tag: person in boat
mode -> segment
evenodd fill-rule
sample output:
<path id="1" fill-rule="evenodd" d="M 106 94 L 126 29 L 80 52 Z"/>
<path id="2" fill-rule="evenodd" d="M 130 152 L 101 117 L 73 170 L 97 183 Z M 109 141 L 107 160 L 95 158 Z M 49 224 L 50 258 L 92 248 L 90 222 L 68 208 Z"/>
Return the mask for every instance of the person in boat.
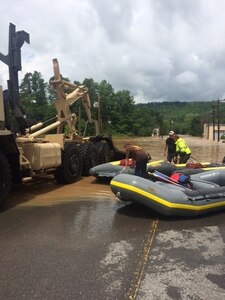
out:
<path id="1" fill-rule="evenodd" d="M 129 159 L 130 157 L 133 161 L 134 166 L 135 170 L 135 175 L 142 177 L 146 177 L 147 163 L 149 159 L 148 155 L 143 148 L 140 147 L 132 144 L 133 143 L 126 143 L 124 146 L 126 153 L 126 169 L 128 166 Z"/>
<path id="2" fill-rule="evenodd" d="M 174 133 L 175 135 L 174 131 L 170 131 L 169 134 L 169 136 L 166 140 L 164 155 L 165 156 L 167 156 L 167 161 L 171 163 L 172 162 L 177 163 L 177 159 L 176 146 L 175 142 L 173 138 Z"/>
<path id="3" fill-rule="evenodd" d="M 185 163 L 187 162 L 191 155 L 191 151 L 187 144 L 186 144 L 185 140 L 181 138 L 178 134 L 173 134 L 173 136 L 172 136 L 175 142 L 176 148 L 176 152 L 178 153 L 179 157 L 179 162 L 180 164 Z"/>

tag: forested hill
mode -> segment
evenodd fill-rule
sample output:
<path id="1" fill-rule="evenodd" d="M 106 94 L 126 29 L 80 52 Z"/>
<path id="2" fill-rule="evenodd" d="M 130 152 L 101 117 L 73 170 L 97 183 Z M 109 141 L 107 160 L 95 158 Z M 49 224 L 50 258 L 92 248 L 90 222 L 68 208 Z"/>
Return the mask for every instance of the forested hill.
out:
<path id="1" fill-rule="evenodd" d="M 213 123 L 214 118 L 214 122 L 218 122 L 218 103 L 216 100 L 215 102 L 209 101 L 180 102 L 176 101 L 177 102 L 164 102 L 158 103 L 158 102 L 143 104 L 137 104 L 136 106 L 140 108 L 140 110 L 147 111 L 151 112 L 156 115 L 157 123 L 161 130 L 161 134 L 167 134 L 169 129 L 173 129 L 173 130 L 183 134 L 188 134 L 196 136 L 201 136 L 203 132 L 203 123 Z M 219 103 L 219 111 L 220 109 L 219 118 L 221 123 L 225 121 L 225 107 L 223 103 Z"/>
<path id="2" fill-rule="evenodd" d="M 99 111 L 95 104 L 100 100 L 100 105 L 103 133 L 117 135 L 144 136 L 150 136 L 155 128 L 159 128 L 162 135 L 168 134 L 168 130 L 172 129 L 182 134 L 189 134 L 195 136 L 201 136 L 203 133 L 203 123 L 218 123 L 218 110 L 220 123 L 225 123 L 225 103 L 216 101 L 211 101 L 205 102 L 201 101 L 185 102 L 151 102 L 144 104 L 136 104 L 132 95 L 128 90 L 115 91 L 110 83 L 105 80 L 99 83 L 96 82 L 92 79 L 85 79 L 82 83 L 74 82 L 79 85 L 83 84 L 87 86 L 92 104 L 92 118 L 97 120 Z M 30 124 L 49 119 L 56 115 L 56 111 L 54 105 L 54 101 L 56 97 L 51 85 L 52 78 L 46 83 L 39 72 L 35 71 L 34 73 L 27 73 L 21 83 L 20 88 L 20 95 L 22 107 Z M 79 114 L 79 108 L 82 107 L 81 101 L 78 101 L 70 108 L 73 113 Z M 84 129 L 86 117 L 81 108 L 81 130 Z M 69 81 L 68 78 L 62 78 Z M 90 131 L 89 134 L 94 133 Z"/>

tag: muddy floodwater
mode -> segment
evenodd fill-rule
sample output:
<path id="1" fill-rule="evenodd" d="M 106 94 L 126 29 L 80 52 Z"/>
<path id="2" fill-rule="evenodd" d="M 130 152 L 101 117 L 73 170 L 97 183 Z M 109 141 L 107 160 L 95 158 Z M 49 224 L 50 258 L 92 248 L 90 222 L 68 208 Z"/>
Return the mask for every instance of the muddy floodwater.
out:
<path id="1" fill-rule="evenodd" d="M 181 136 L 186 142 L 190 148 L 192 152 L 192 156 L 191 160 L 195 161 L 194 158 L 202 162 L 221 162 L 225 154 L 225 143 L 214 141 L 210 141 L 203 138 L 186 136 Z M 153 160 L 165 159 L 164 154 L 165 143 L 167 136 L 162 137 L 145 137 L 123 138 L 115 138 L 114 141 L 118 148 L 122 149 L 124 143 L 129 141 L 134 143 L 137 145 L 141 146 L 150 153 Z"/>
<path id="2" fill-rule="evenodd" d="M 7 205 L 13 206 L 22 205 L 29 205 L 36 206 L 51 205 L 66 202 L 80 200 L 94 199 L 98 200 L 105 199 L 116 201 L 118 200 L 112 193 L 108 184 L 98 183 L 94 177 L 85 177 L 73 184 L 64 186 L 62 185 L 58 185 L 52 176 L 48 176 L 46 177 L 42 177 L 14 188 Z M 193 158 L 189 161 L 214 162 L 221 162 L 225 154 L 225 143 L 207 140 L 202 138 L 185 136 L 184 138 L 191 149 Z M 124 143 L 130 141 L 137 145 L 141 146 L 148 152 L 149 152 L 153 160 L 165 159 L 164 154 L 165 143 L 167 136 L 162 137 L 135 137 L 131 138 L 125 137 L 121 137 L 113 138 L 114 144 L 118 149 L 123 150 Z"/>

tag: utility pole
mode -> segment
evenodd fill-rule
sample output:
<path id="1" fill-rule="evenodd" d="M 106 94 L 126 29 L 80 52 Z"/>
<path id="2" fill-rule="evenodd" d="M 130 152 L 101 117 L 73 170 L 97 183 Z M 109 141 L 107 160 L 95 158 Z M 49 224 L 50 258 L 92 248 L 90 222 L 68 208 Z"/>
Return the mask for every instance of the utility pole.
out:
<path id="1" fill-rule="evenodd" d="M 101 109 L 100 96 L 98 90 L 95 91 L 97 95 L 97 100 L 94 104 L 94 107 L 97 108 L 98 120 L 98 128 L 99 134 L 101 134 L 102 128 L 102 124 L 101 113 Z"/>
<path id="2" fill-rule="evenodd" d="M 218 98 L 217 103 L 217 119 L 218 125 L 217 123 L 218 133 L 218 138 L 217 136 L 218 143 L 220 140 L 220 118 L 219 107 L 220 101 Z"/>
<path id="3" fill-rule="evenodd" d="M 215 141 L 215 106 L 216 105 L 212 104 L 212 108 L 213 118 L 213 141 Z"/>
<path id="4" fill-rule="evenodd" d="M 102 127 L 101 112 L 100 101 L 100 97 L 99 93 L 97 94 L 98 98 L 98 119 L 99 131 L 100 135 L 102 130 L 101 126 Z"/>

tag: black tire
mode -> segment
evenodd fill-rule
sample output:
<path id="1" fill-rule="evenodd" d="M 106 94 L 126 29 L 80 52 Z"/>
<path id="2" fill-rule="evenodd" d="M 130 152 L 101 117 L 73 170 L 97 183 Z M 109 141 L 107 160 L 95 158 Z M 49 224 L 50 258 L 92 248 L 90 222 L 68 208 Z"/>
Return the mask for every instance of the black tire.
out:
<path id="1" fill-rule="evenodd" d="M 116 160 L 114 161 L 125 159 L 126 157 L 126 153 L 123 151 L 119 150 L 115 148 L 114 147 L 114 151 L 112 159 L 113 161 Z"/>
<path id="2" fill-rule="evenodd" d="M 112 157 L 111 151 L 109 146 L 107 142 L 99 142 L 95 144 L 98 152 L 99 158 L 99 163 L 101 164 L 110 162 Z"/>
<path id="3" fill-rule="evenodd" d="M 58 167 L 54 174 L 55 177 L 58 183 L 63 184 L 70 184 L 75 182 L 79 180 L 81 176 L 82 172 L 82 159 L 80 154 L 79 149 L 76 145 L 72 143 L 69 143 L 65 145 L 64 150 L 62 150 L 62 163 L 60 167 Z"/>
<path id="4" fill-rule="evenodd" d="M 91 168 L 99 164 L 99 157 L 98 152 L 96 146 L 92 143 L 84 143 L 79 146 L 80 152 L 81 156 L 82 154 L 83 162 L 83 176 L 88 176 L 90 168 Z"/>
<path id="5" fill-rule="evenodd" d="M 9 165 L 7 160 L 5 156 L 0 152 L 0 207 L 1 209 L 4 205 L 6 201 L 10 191 L 11 187 L 11 174 Z"/>

